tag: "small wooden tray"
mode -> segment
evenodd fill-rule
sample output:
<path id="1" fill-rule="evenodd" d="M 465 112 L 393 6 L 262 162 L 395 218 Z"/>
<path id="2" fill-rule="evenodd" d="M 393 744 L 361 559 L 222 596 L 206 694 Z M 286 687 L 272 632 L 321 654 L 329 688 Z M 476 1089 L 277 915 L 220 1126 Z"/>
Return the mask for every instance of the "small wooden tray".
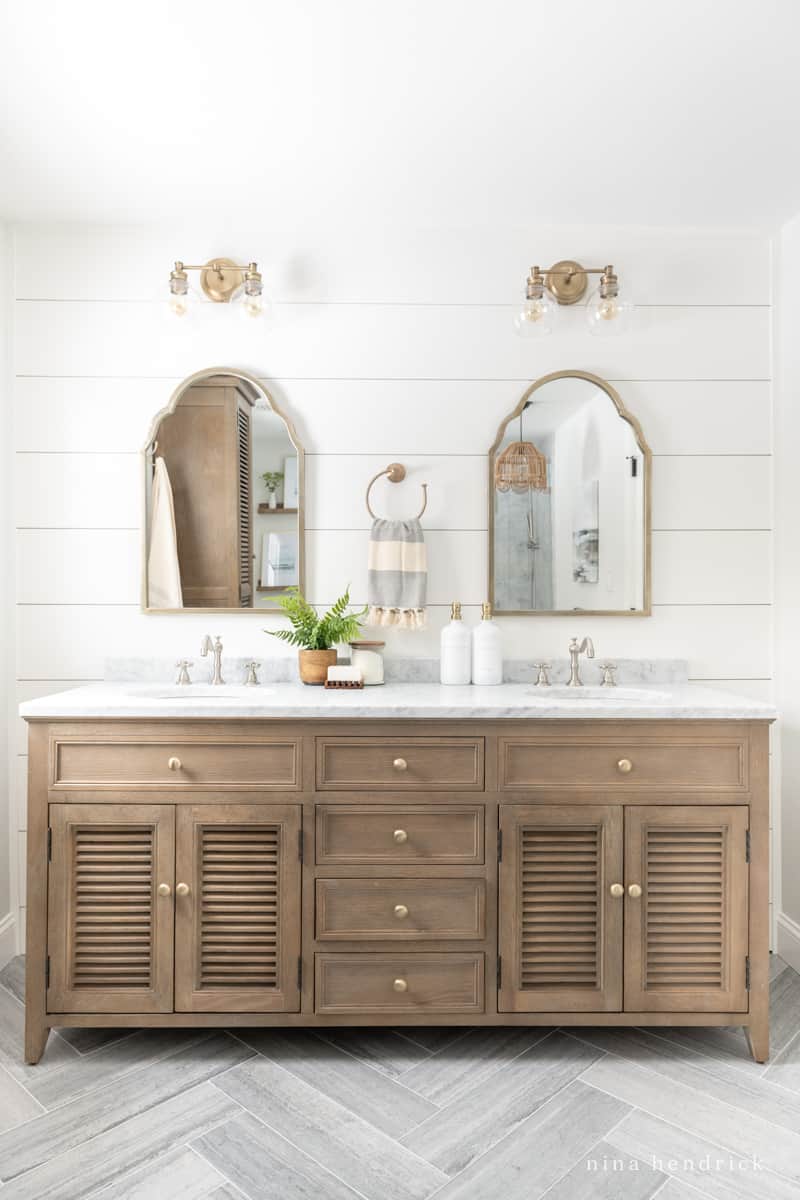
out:
<path id="1" fill-rule="evenodd" d="M 335 690 L 357 690 L 365 688 L 363 680 L 356 681 L 354 680 L 326 680 L 324 684 L 324 689 Z"/>

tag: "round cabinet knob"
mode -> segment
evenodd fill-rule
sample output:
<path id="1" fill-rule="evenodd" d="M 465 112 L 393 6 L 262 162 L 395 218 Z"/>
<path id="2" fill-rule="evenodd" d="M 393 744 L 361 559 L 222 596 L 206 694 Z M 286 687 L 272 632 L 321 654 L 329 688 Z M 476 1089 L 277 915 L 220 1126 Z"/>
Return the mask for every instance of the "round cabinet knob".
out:
<path id="1" fill-rule="evenodd" d="M 159 895 L 163 897 L 170 897 L 172 889 L 168 883 L 161 883 L 157 889 Z"/>
<path id="2" fill-rule="evenodd" d="M 393 833 L 393 839 L 395 843 L 400 844 L 406 843 L 408 839 L 408 833 L 403 829 L 396 829 Z"/>
<path id="3" fill-rule="evenodd" d="M 176 886 L 175 891 L 177 896 L 188 896 L 190 892 L 190 886 L 184 882 L 179 882 Z"/>
<path id="4" fill-rule="evenodd" d="M 641 897 L 642 893 L 642 889 L 640 885 L 636 884 L 631 884 L 628 888 L 628 895 L 632 898 L 637 899 Z"/>
<path id="5" fill-rule="evenodd" d="M 624 888 L 622 884 L 618 883 L 613 883 L 615 884 L 610 885 L 610 892 L 611 896 L 615 898 L 621 898 L 624 894 Z"/>
<path id="6" fill-rule="evenodd" d="M 409 910 L 407 906 L 403 904 L 398 904 L 394 906 L 394 915 L 399 921 L 404 919 L 409 915 Z"/>
<path id="7" fill-rule="evenodd" d="M 176 771 L 181 769 L 181 760 L 177 757 L 173 756 L 168 759 L 168 768 L 172 771 Z"/>
<path id="8" fill-rule="evenodd" d="M 625 774 L 632 772 L 633 766 L 632 761 L 626 758 L 622 758 L 617 763 L 617 768 L 620 773 Z"/>
<path id="9" fill-rule="evenodd" d="M 406 771 L 408 767 L 407 761 L 401 757 L 397 757 L 393 762 L 393 767 L 395 771 L 402 772 Z"/>
<path id="10" fill-rule="evenodd" d="M 393 981 L 393 991 L 400 993 L 405 993 L 408 989 L 408 984 L 406 980 L 402 978 L 398 978 Z"/>

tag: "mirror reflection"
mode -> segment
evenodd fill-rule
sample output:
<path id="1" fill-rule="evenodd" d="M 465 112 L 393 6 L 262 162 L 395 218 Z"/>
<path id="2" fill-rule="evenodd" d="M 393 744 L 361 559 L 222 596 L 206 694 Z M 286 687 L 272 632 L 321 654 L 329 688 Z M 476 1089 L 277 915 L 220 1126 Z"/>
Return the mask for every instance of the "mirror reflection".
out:
<path id="1" fill-rule="evenodd" d="M 263 388 L 244 374 L 220 372 L 191 377 L 170 410 L 156 424 L 145 457 L 146 532 L 145 606 L 150 610 L 269 609 L 289 586 L 303 586 L 303 451 L 292 428 Z"/>
<path id="2" fill-rule="evenodd" d="M 490 575 L 495 611 L 509 613 L 588 611 L 643 614 L 649 611 L 649 528 L 648 493 L 650 454 L 639 427 L 611 387 L 599 378 L 578 372 L 564 372 L 534 384 L 502 425 L 490 454 Z"/>

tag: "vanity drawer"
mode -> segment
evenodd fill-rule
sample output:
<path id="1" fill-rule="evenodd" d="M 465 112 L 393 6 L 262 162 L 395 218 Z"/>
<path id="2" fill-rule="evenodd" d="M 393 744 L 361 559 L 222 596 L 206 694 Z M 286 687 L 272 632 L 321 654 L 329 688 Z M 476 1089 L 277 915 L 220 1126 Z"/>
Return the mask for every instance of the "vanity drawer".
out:
<path id="1" fill-rule="evenodd" d="M 318 940 L 443 940 L 454 939 L 477 940 L 485 937 L 485 881 L 479 878 L 445 879 L 419 878 L 316 879 L 316 935 Z"/>
<path id="2" fill-rule="evenodd" d="M 484 861 L 484 805 L 461 806 L 457 805 L 403 804 L 382 806 L 317 804 L 316 809 L 316 860 L 318 865 L 369 865 L 456 866 L 481 865 Z"/>
<path id="3" fill-rule="evenodd" d="M 301 785 L 299 739 L 194 740 L 178 737 L 155 741 L 128 740 L 110 735 L 101 741 L 75 740 L 54 735 L 51 745 L 51 787 L 56 790 L 121 789 L 152 790 L 298 790 Z"/>
<path id="4" fill-rule="evenodd" d="M 539 789 L 556 790 L 607 789 L 615 791 L 712 792 L 746 792 L 749 785 L 748 744 L 746 738 L 721 738 L 706 741 L 684 736 L 676 729 L 669 738 L 648 740 L 634 732 L 629 735 L 606 739 L 574 735 L 567 742 L 505 738 L 499 740 L 499 773 L 501 789 L 529 791 Z"/>
<path id="5" fill-rule="evenodd" d="M 316 741 L 317 751 L 317 788 L 323 790 L 417 790 L 422 787 L 431 790 L 484 790 L 484 738 L 374 738 L 318 737 Z"/>
<path id="6" fill-rule="evenodd" d="M 381 1013 L 482 1013 L 484 1009 L 484 956 L 480 953 L 470 954 L 317 954 L 315 964 L 315 1011 L 323 1015 Z"/>

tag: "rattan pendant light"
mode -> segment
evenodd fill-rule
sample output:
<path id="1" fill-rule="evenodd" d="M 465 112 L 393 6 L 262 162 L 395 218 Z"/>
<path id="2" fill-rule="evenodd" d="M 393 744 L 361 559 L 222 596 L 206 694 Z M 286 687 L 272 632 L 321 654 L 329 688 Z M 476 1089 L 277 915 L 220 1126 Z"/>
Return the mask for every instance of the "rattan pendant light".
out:
<path id="1" fill-rule="evenodd" d="M 522 440 L 522 414 L 520 414 L 520 433 L 519 440 L 511 443 L 496 459 L 494 478 L 496 491 L 504 493 L 508 492 L 523 493 L 531 490 L 546 491 L 548 487 L 547 470 L 547 460 L 532 442 Z"/>

